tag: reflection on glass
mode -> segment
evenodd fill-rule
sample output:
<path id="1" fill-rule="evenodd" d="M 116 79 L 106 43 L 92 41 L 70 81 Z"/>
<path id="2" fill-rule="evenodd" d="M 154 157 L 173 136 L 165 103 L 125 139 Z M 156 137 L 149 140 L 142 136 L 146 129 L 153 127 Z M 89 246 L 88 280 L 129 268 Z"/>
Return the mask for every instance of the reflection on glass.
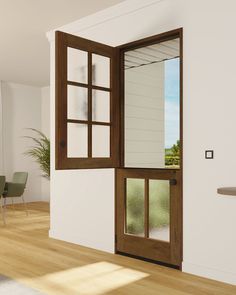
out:
<path id="1" fill-rule="evenodd" d="M 87 88 L 74 86 L 68 85 L 67 88 L 67 109 L 68 115 L 67 113 L 68 119 L 88 120 L 87 112 L 88 110 L 87 100 L 88 102 L 87 96 L 88 98 Z"/>
<path id="2" fill-rule="evenodd" d="M 110 86 L 110 58 L 95 54 L 92 54 L 93 75 L 92 79 L 93 85 L 105 87 L 109 88 Z"/>
<path id="3" fill-rule="evenodd" d="M 180 156 L 180 148 L 179 144 L 180 132 L 180 124 L 179 115 L 180 93 L 179 89 L 180 81 L 179 38 L 125 52 L 125 136 L 125 167 L 152 168 L 179 168 Z"/>
<path id="4" fill-rule="evenodd" d="M 77 158 L 83 157 L 81 158 L 89 156 L 88 155 L 88 147 L 87 142 L 88 134 L 87 125 L 83 124 L 69 123 L 67 125 L 67 154 L 68 158 L 79 157 Z"/>
<path id="5" fill-rule="evenodd" d="M 110 127 L 108 126 L 93 125 L 92 128 L 92 157 L 104 157 L 102 158 L 110 157 Z"/>
<path id="6" fill-rule="evenodd" d="M 126 179 L 126 233 L 134 235 L 143 236 L 144 236 L 144 183 L 145 185 L 144 179 L 133 179 L 130 178 Z"/>
<path id="7" fill-rule="evenodd" d="M 169 180 L 149 180 L 149 238 L 156 239 L 169 242 L 170 240 L 170 193 Z"/>
<path id="8" fill-rule="evenodd" d="M 88 83 L 88 53 L 84 51 L 73 48 L 68 47 L 68 51 L 67 52 L 68 56 L 67 69 L 68 75 L 67 80 L 82 83 Z"/>
<path id="9" fill-rule="evenodd" d="M 93 121 L 108 122 L 110 122 L 110 93 L 105 91 L 95 90 L 93 90 L 92 95 L 93 113 Z"/>

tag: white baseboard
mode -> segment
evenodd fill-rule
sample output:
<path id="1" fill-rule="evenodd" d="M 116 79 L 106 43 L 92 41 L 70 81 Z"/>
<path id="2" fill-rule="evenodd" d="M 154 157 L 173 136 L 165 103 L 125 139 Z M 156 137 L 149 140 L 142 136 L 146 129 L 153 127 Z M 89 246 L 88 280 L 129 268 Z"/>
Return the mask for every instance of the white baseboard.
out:
<path id="1" fill-rule="evenodd" d="M 236 274 L 224 271 L 217 269 L 215 269 L 199 265 L 198 265 L 184 261 L 182 265 L 182 271 L 188 273 L 207 278 L 215 280 L 234 285 L 236 285 Z"/>
<path id="2" fill-rule="evenodd" d="M 89 248 L 112 254 L 114 254 L 114 247 L 106 247 L 96 244 L 98 245 L 95 245 L 86 241 L 85 243 L 84 239 L 82 242 L 82 239 L 78 239 L 78 237 L 74 237 L 70 235 L 66 235 L 64 234 L 62 238 L 61 234 L 56 233 L 56 231 L 50 229 L 49 232 L 49 238 L 51 238 L 62 241 L 78 245 Z"/>

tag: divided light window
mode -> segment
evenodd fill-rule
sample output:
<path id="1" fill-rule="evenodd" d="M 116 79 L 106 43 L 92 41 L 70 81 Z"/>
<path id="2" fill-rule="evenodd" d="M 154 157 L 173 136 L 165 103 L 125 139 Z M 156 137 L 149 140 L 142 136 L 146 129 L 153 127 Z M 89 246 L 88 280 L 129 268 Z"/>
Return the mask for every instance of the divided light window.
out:
<path id="1" fill-rule="evenodd" d="M 68 34 L 60 32 L 56 32 L 56 169 L 96 168 L 115 167 L 119 165 L 119 150 L 118 152 L 119 141 L 118 118 L 119 112 L 117 79 L 112 78 L 118 75 L 117 57 L 115 48 Z"/>

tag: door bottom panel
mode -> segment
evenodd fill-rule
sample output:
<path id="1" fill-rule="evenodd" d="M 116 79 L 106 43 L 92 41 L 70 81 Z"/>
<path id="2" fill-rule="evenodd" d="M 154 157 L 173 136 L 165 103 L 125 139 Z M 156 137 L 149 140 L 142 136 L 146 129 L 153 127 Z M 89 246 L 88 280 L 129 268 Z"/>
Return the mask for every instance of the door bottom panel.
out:
<path id="1" fill-rule="evenodd" d="M 123 169 L 117 169 L 116 174 L 116 251 L 131 255 L 180 267 L 182 260 L 182 196 L 181 191 L 182 182 L 181 171 L 172 169 L 139 169 L 125 168 Z M 154 182 L 155 188 L 151 187 Z"/>

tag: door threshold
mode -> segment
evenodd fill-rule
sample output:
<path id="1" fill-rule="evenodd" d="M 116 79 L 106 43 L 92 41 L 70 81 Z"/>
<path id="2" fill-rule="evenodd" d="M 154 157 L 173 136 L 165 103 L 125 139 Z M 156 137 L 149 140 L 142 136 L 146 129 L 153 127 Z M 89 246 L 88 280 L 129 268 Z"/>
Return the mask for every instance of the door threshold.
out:
<path id="1" fill-rule="evenodd" d="M 181 266 L 175 265 L 170 264 L 159 261 L 154 260 L 146 258 L 139 256 L 126 253 L 118 251 L 116 251 L 116 254 L 132 258 L 140 260 L 151 263 L 166 267 L 178 270 L 182 271 L 181 270 Z"/>

